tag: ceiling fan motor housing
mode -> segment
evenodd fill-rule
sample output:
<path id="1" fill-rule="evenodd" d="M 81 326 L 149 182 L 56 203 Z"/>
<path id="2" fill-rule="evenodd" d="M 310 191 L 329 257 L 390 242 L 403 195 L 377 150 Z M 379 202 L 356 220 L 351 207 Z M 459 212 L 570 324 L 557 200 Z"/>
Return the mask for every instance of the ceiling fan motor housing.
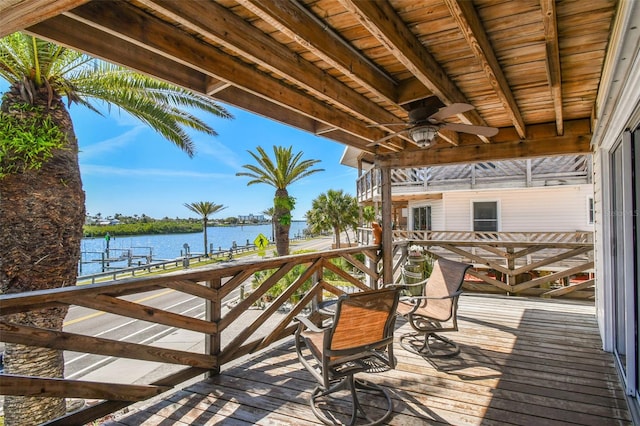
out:
<path id="1" fill-rule="evenodd" d="M 437 97 L 434 96 L 414 102 L 409 105 L 409 122 L 412 124 L 421 124 L 427 122 L 429 117 L 437 112 L 441 108 L 445 106 Z"/>

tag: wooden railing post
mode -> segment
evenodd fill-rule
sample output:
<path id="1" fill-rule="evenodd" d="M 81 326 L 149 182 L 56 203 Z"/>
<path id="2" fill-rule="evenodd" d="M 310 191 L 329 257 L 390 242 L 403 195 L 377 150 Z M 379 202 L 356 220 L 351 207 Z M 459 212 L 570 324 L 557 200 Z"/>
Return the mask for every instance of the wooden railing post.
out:
<path id="1" fill-rule="evenodd" d="M 222 317 L 222 299 L 219 295 L 219 292 L 216 292 L 217 295 L 215 300 L 206 299 L 205 304 L 205 320 L 219 324 Z M 205 353 L 209 355 L 219 356 L 221 352 L 221 339 L 220 332 L 218 331 L 214 334 L 205 334 Z M 218 290 L 221 288 L 221 277 L 217 277 L 206 281 L 206 286 L 213 289 Z M 216 365 L 215 367 L 211 368 L 207 374 L 207 376 L 216 375 L 220 373 L 220 366 Z"/>
<path id="2" fill-rule="evenodd" d="M 513 247 L 506 247 L 507 259 L 507 266 L 509 273 L 507 274 L 506 283 L 508 286 L 512 287 L 517 284 L 516 275 L 513 273 L 515 269 L 515 260 L 513 256 L 514 252 L 515 252 Z M 511 292 L 507 292 L 507 295 L 511 295 Z"/>

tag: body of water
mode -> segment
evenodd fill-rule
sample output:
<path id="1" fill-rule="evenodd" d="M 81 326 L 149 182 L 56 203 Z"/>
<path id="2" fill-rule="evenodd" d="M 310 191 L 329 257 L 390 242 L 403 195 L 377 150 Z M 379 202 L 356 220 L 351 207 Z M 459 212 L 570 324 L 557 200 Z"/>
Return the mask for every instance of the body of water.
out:
<path id="1" fill-rule="evenodd" d="M 109 241 L 109 259 L 122 258 L 119 262 L 110 262 L 111 267 L 127 268 L 129 251 L 133 257 L 134 265 L 147 263 L 146 259 L 136 256 L 151 256 L 153 261 L 173 259 L 181 256 L 184 251 L 184 245 L 187 244 L 192 254 L 204 252 L 203 241 L 203 233 L 198 233 L 147 235 L 111 237 Z M 271 240 L 272 236 L 272 224 L 250 225 L 227 227 L 207 227 L 208 246 L 213 246 L 213 251 L 228 250 L 233 246 L 234 242 L 239 246 L 244 246 L 248 243 L 252 244 L 257 236 L 261 233 Z M 107 243 L 106 238 L 99 237 L 95 238 L 86 238 L 82 240 L 82 263 L 80 267 L 80 275 L 85 275 L 102 272 L 102 258 L 106 255 Z M 290 233 L 290 238 L 302 237 L 307 224 L 303 221 L 294 221 L 291 226 Z"/>

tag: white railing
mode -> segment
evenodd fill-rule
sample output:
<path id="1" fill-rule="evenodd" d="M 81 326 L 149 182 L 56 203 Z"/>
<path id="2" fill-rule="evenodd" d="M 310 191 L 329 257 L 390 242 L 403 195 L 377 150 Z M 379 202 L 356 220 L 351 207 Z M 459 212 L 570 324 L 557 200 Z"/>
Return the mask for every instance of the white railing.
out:
<path id="1" fill-rule="evenodd" d="M 407 193 L 500 187 L 532 187 L 591 183 L 591 155 L 570 155 L 529 159 L 511 160 L 413 168 L 392 169 L 391 174 L 392 192 L 397 193 Z M 357 179 L 357 197 L 360 202 L 380 199 L 380 170 L 373 168 Z"/>

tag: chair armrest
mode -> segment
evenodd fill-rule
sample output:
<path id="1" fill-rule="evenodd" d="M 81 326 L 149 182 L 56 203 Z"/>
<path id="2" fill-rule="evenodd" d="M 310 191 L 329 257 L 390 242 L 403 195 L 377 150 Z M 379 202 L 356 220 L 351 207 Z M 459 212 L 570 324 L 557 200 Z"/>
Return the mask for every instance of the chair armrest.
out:
<path id="1" fill-rule="evenodd" d="M 322 332 L 327 328 L 321 328 L 319 327 L 311 321 L 308 317 L 299 315 L 293 318 L 300 323 L 300 326 L 303 326 L 314 332 Z"/>
<path id="2" fill-rule="evenodd" d="M 386 288 L 404 290 L 425 286 L 428 280 L 428 278 L 424 280 L 419 282 L 413 283 L 391 284 L 387 284 L 382 287 Z"/>
<path id="3" fill-rule="evenodd" d="M 337 306 L 338 299 L 331 299 L 329 300 L 324 300 L 318 303 L 318 312 L 321 312 L 320 313 L 331 317 L 335 315 L 336 306 Z"/>
<path id="4" fill-rule="evenodd" d="M 383 285 L 383 288 L 387 289 L 402 290 L 407 288 L 407 285 L 405 284 L 385 284 L 387 285 Z"/>
<path id="5" fill-rule="evenodd" d="M 422 302 L 426 302 L 429 300 L 439 300 L 450 299 L 454 298 L 458 296 L 462 293 L 462 289 L 452 294 L 440 297 L 418 296 L 406 296 L 401 298 L 400 300 L 409 302 L 415 305 L 415 307 L 412 312 L 416 310 Z"/>

